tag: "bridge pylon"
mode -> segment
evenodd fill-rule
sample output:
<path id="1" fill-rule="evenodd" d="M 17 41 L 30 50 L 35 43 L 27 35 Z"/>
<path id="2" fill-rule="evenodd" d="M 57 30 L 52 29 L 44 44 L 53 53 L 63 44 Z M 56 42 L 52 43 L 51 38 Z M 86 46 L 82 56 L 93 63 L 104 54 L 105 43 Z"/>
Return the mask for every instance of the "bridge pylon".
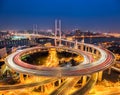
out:
<path id="1" fill-rule="evenodd" d="M 33 27 L 33 34 L 38 34 L 37 25 L 38 24 L 34 24 Z"/>
<path id="2" fill-rule="evenodd" d="M 60 46 L 61 44 L 61 20 L 55 20 L 55 47 L 57 44 L 57 39 L 59 43 Z M 57 38 L 58 36 L 58 40 Z"/>

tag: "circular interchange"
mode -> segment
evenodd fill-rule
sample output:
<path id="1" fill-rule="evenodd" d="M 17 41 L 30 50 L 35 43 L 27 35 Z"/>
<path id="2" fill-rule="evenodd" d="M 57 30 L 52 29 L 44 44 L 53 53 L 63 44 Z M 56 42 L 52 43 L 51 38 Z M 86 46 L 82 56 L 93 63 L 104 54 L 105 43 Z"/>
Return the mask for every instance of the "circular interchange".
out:
<path id="1" fill-rule="evenodd" d="M 74 76 L 87 75 L 103 70 L 107 68 L 113 64 L 114 60 L 115 59 L 113 54 L 109 51 L 99 47 L 89 44 L 77 43 L 78 45 L 82 45 L 81 44 L 95 49 L 99 51 L 101 56 L 100 59 L 94 62 L 92 62 L 88 64 L 80 64 L 76 66 L 72 67 L 49 67 L 37 66 L 26 63 L 22 61 L 21 60 L 21 56 L 26 55 L 30 53 L 32 53 L 37 52 L 41 50 L 43 51 L 50 48 L 62 49 L 70 52 L 73 52 L 79 55 L 79 54 L 83 56 L 85 60 L 84 61 L 83 63 L 85 63 L 88 61 L 86 60 L 91 60 L 84 51 L 82 51 L 78 49 L 70 48 L 61 46 L 45 47 L 41 48 L 43 47 L 37 47 L 26 49 L 25 50 L 16 52 L 12 54 L 6 58 L 6 62 L 8 66 L 17 71 L 20 72 L 28 74 L 32 74 L 42 76 L 58 77 L 67 76 Z M 73 41 L 72 42 L 73 44 Z"/>

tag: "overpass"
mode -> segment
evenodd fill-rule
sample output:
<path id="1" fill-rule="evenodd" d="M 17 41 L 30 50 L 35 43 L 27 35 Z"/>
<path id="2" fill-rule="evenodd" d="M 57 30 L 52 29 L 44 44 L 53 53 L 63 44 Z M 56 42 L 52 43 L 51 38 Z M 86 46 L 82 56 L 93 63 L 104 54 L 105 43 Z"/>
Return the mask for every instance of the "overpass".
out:
<path id="1" fill-rule="evenodd" d="M 54 39 L 54 41 L 57 41 L 58 43 L 54 42 L 56 43 L 55 46 L 45 47 L 37 47 L 26 49 L 22 51 L 16 52 L 10 55 L 6 58 L 6 63 L 8 66 L 16 71 L 27 74 L 37 75 L 40 76 L 55 77 L 59 78 L 66 77 L 77 77 L 85 75 L 90 75 L 95 73 L 98 72 L 102 71 L 108 68 L 114 63 L 114 59 L 115 59 L 113 54 L 109 51 L 105 49 L 91 44 L 87 44 L 80 42 L 74 41 L 70 41 L 63 39 L 53 37 L 43 36 L 44 37 Z M 84 57 L 84 61 L 83 64 L 80 64 L 76 66 L 72 67 L 51 67 L 39 66 L 31 65 L 22 61 L 21 58 L 22 56 L 33 53 L 41 51 L 45 51 L 51 49 L 51 48 L 60 49 L 80 55 L 82 55 Z M 92 57 L 88 56 L 88 52 L 89 53 L 96 56 L 97 58 L 97 60 L 95 61 L 92 60 Z M 93 82 L 87 82 L 89 83 L 93 86 L 94 85 L 96 80 L 91 79 L 91 81 L 95 81 Z M 89 89 L 91 88 L 88 83 Z M 40 37 L 38 34 L 37 37 Z M 99 73 L 98 75 L 99 78 Z M 69 80 L 72 81 L 74 80 Z M 81 91 L 80 89 L 79 91 Z M 62 42 L 59 42 L 60 41 Z"/>
<path id="2" fill-rule="evenodd" d="M 36 66 L 30 65 L 27 63 L 21 61 L 20 58 L 22 56 L 29 53 L 33 53 L 34 51 L 37 52 L 40 50 L 45 50 L 45 48 L 41 48 L 37 47 L 29 49 L 27 49 L 19 53 L 11 55 L 13 56 L 11 57 L 11 56 L 7 58 L 7 62 L 10 67 L 11 65 L 9 63 L 10 59 L 14 58 L 13 59 L 14 61 L 11 60 L 11 62 L 19 66 L 24 67 L 22 68 L 33 70 L 29 68 L 33 68 L 35 72 L 33 73 L 39 75 L 42 75 L 38 73 L 37 74 L 37 70 L 46 72 L 51 76 L 50 72 L 47 71 L 49 70 L 54 71 L 61 72 L 62 69 L 62 73 L 61 73 L 57 75 L 70 76 L 72 75 L 69 75 L 73 73 L 74 77 L 76 75 L 80 76 L 79 75 L 93 74 L 92 73 L 100 71 L 105 69 L 112 65 L 112 64 L 114 61 L 114 55 L 109 51 L 105 49 L 91 44 L 87 44 L 74 41 L 69 41 L 67 40 L 54 37 L 43 36 L 42 34 L 42 38 L 43 37 L 54 39 L 55 42 L 57 38 L 58 41 L 61 41 L 61 43 L 55 44 L 54 48 L 59 49 L 67 50 L 72 52 L 76 52 L 78 54 L 80 53 L 81 55 L 81 51 L 87 52 L 90 53 L 95 54 L 95 55 L 100 57 L 98 61 L 90 63 L 91 64 L 82 64 L 79 66 L 73 67 L 69 67 L 69 71 L 68 68 L 64 68 L 63 66 L 63 68 L 59 67 L 53 68 L 46 68 L 48 67 L 41 68 Z M 37 34 L 38 35 L 31 34 L 27 34 L 30 35 L 31 35 L 35 37 L 41 37 L 41 34 L 40 36 Z M 63 46 L 69 47 L 71 48 L 66 48 Z M 21 63 L 26 65 L 23 65 L 21 66 Z M 51 48 L 53 47 L 49 47 L 47 48 Z M 27 73 L 29 72 L 24 72 Z M 69 46 L 68 44 L 69 42 Z M 87 72 L 84 72 L 85 71 Z"/>

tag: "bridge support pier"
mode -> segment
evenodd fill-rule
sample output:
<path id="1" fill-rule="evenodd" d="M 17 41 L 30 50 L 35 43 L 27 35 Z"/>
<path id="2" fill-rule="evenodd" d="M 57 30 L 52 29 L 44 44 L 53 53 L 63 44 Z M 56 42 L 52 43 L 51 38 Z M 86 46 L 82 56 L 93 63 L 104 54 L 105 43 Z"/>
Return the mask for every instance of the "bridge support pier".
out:
<path id="1" fill-rule="evenodd" d="M 82 86 L 84 86 L 86 84 L 87 76 L 83 76 L 82 82 Z"/>
<path id="2" fill-rule="evenodd" d="M 59 79 L 58 81 L 58 85 L 59 87 L 61 83 L 61 79 Z"/>
<path id="3" fill-rule="evenodd" d="M 45 88 L 43 84 L 41 87 L 41 92 L 45 92 Z"/>
<path id="4" fill-rule="evenodd" d="M 88 52 L 90 52 L 90 47 L 88 47 Z"/>
<path id="5" fill-rule="evenodd" d="M 77 40 L 76 40 L 74 44 L 74 48 L 77 49 L 78 49 Z"/>
<path id="6" fill-rule="evenodd" d="M 24 78 L 22 73 L 20 73 L 20 80 L 23 84 L 24 81 Z"/>
<path id="7" fill-rule="evenodd" d="M 84 51 L 84 45 L 82 43 L 81 48 L 81 50 Z"/>
<path id="8" fill-rule="evenodd" d="M 99 56 L 99 51 L 96 51 L 96 55 Z"/>
<path id="9" fill-rule="evenodd" d="M 85 50 L 87 53 L 87 46 L 85 46 Z"/>
<path id="10" fill-rule="evenodd" d="M 54 41 L 55 47 L 57 44 L 56 37 Z"/>
<path id="11" fill-rule="evenodd" d="M 108 73 L 110 76 L 111 72 L 111 68 L 108 69 Z"/>
<path id="12" fill-rule="evenodd" d="M 59 41 L 59 46 L 63 45 L 61 43 L 61 37 Z"/>
<path id="13" fill-rule="evenodd" d="M 94 55 L 94 49 L 92 47 L 92 52 Z"/>
<path id="14" fill-rule="evenodd" d="M 98 81 L 102 81 L 102 79 L 103 71 L 99 71 L 101 72 L 98 72 Z"/>

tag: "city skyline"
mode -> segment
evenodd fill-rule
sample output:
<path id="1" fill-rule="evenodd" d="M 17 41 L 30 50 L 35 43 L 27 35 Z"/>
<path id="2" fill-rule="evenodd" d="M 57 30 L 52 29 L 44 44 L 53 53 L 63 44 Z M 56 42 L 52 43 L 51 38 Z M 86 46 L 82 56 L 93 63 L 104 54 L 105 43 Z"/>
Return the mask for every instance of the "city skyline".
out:
<path id="1" fill-rule="evenodd" d="M 120 26 L 120 0 L 0 0 L 0 95 L 64 95 L 112 95 L 116 95 L 120 94 Z"/>
<path id="2" fill-rule="evenodd" d="M 82 30 L 88 30 L 104 32 L 120 32 L 120 26 L 119 28 L 120 22 L 120 9 L 119 4 L 120 6 L 120 1 L 118 0 L 105 0 L 107 1 L 101 0 L 91 0 L 93 1 L 88 0 L 82 1 L 84 0 L 51 0 L 53 1 L 47 0 L 28 0 L 22 0 L 18 1 L 14 0 L 1 0 L 0 3 L 0 29 L 32 29 L 33 24 L 37 24 L 39 29 L 46 29 L 53 28 L 54 30 L 54 20 L 57 19 L 61 19 L 62 21 L 62 29 L 67 30 L 71 29 L 78 28 Z"/>

